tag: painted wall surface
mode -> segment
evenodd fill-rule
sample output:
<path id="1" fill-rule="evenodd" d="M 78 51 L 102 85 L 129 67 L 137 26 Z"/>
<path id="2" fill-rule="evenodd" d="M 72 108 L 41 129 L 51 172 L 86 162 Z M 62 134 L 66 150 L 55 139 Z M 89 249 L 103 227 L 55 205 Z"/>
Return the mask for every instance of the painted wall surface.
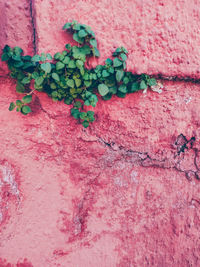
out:
<path id="1" fill-rule="evenodd" d="M 63 49 L 65 44 L 72 39 L 60 29 L 66 21 L 74 19 L 91 26 L 96 33 L 101 54 L 100 63 L 118 46 L 124 45 L 129 50 L 128 69 L 138 73 L 160 74 L 164 88 L 161 94 L 149 90 L 145 95 L 141 92 L 128 95 L 125 99 L 115 98 L 108 102 L 100 100 L 96 108 L 96 121 L 86 130 L 69 115 L 70 107 L 62 103 L 55 103 L 45 95 L 37 92 L 32 108 L 34 112 L 27 116 L 8 111 L 8 105 L 18 97 L 15 91 L 15 81 L 9 78 L 5 64 L 1 63 L 0 70 L 0 256 L 0 267 L 136 267 L 156 266 L 163 267 L 179 267 L 200 266 L 200 181 L 200 87 L 199 83 L 200 41 L 200 3 L 196 0 L 148 0 L 116 1 L 107 0 L 86 1 L 62 0 L 8 1 L 0 0 L 0 43 L 1 49 L 5 44 L 21 46 L 27 53 L 33 55 L 34 51 L 54 53 Z M 180 152 L 184 144 L 189 148 Z M 195 136 L 195 142 L 188 141 Z M 168 81 L 162 78 L 168 76 Z"/>

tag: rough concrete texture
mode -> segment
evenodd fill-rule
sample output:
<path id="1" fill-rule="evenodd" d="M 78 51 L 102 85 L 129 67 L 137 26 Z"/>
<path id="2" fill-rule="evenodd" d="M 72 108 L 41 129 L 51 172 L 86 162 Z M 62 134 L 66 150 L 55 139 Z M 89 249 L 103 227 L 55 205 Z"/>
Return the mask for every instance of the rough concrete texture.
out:
<path id="1" fill-rule="evenodd" d="M 200 183 L 197 178 L 199 167 L 199 147 L 200 131 L 199 126 L 200 114 L 199 85 L 173 82 L 165 83 L 163 93 L 159 94 L 153 92 L 132 94 L 124 99 L 115 98 L 110 103 L 101 101 L 97 108 L 97 121 L 86 131 L 69 116 L 69 106 L 55 103 L 45 95 L 40 95 L 40 100 L 35 96 L 35 109 L 33 115 L 25 117 L 16 113 L 11 113 L 7 110 L 8 102 L 16 98 L 13 81 L 4 78 L 1 82 L 0 116 L 1 120 L 1 145 L 0 149 L 2 178 L 1 190 L 8 185 L 6 198 L 1 202 L 2 214 L 0 257 L 13 265 L 26 259 L 31 265 L 24 266 L 63 266 L 104 267 L 153 266 L 199 266 L 200 233 L 199 228 L 200 219 L 199 204 Z M 182 153 L 180 148 L 187 142 L 180 134 L 182 133 L 189 139 L 194 136 L 197 141 L 187 143 L 188 148 Z"/>
<path id="2" fill-rule="evenodd" d="M 129 95 L 125 99 L 115 98 L 108 102 L 100 101 L 96 108 L 96 121 L 86 130 L 69 115 L 70 107 L 62 103 L 56 103 L 42 93 L 35 93 L 32 107 L 33 113 L 26 116 L 8 111 L 9 102 L 14 101 L 19 97 L 15 92 L 15 82 L 6 76 L 0 78 L 0 232 L 0 267 L 145 267 L 149 266 L 166 267 L 187 267 L 200 266 L 200 233 L 199 229 L 200 217 L 200 123 L 200 100 L 199 95 L 200 85 L 188 82 L 162 81 L 164 85 L 162 94 L 150 91 L 145 94 L 141 92 Z M 24 36 L 15 37 L 7 22 L 1 33 L 1 44 L 7 42 L 7 34 L 11 44 L 22 46 L 27 53 L 32 53 L 35 47 L 38 51 L 55 53 L 63 48 L 67 39 L 61 28 L 65 21 L 75 19 L 93 26 L 100 44 L 101 57 L 100 62 L 110 55 L 115 46 L 125 45 L 130 51 L 129 68 L 137 72 L 161 73 L 163 75 L 177 75 L 181 77 L 199 78 L 198 69 L 199 52 L 197 46 L 199 42 L 198 29 L 199 22 L 198 1 L 103 1 L 42 1 L 36 0 L 35 5 L 16 1 L 10 7 L 9 16 L 16 19 L 18 31 L 25 32 Z M 32 27 L 22 25 L 18 16 L 23 17 Z M 15 5 L 23 9 L 20 13 L 16 11 Z M 35 7 L 35 17 L 29 17 Z M 7 5 L 0 0 L 1 7 Z M 182 62 L 174 60 L 180 58 Z"/>
<path id="3" fill-rule="evenodd" d="M 167 76 L 172 76 L 200 78 L 200 69 L 199 65 L 200 59 L 200 9 L 198 0 L 133 0 L 126 1 L 122 0 L 86 0 L 88 1 L 78 0 L 74 1 L 68 0 L 35 0 L 37 18 L 36 22 L 39 44 L 39 51 L 57 52 L 62 51 L 66 42 L 66 35 L 61 29 L 65 22 L 75 19 L 92 27 L 96 34 L 99 44 L 99 48 L 102 56 L 99 62 L 103 62 L 114 50 L 117 46 L 125 46 L 129 52 L 128 68 L 133 71 L 138 73 L 161 74 Z"/>
<path id="4" fill-rule="evenodd" d="M 32 25 L 34 19 L 31 13 L 31 7 L 32 3 L 28 0 L 12 1 L 14 0 L 0 0 L 0 51 L 7 44 L 11 46 L 19 46 L 23 48 L 24 52 L 28 54 L 33 55 L 34 51 L 34 46 L 33 39 L 34 41 L 33 33 L 33 29 Z M 0 76 L 7 74 L 8 72 L 6 65 L 0 61 Z"/>

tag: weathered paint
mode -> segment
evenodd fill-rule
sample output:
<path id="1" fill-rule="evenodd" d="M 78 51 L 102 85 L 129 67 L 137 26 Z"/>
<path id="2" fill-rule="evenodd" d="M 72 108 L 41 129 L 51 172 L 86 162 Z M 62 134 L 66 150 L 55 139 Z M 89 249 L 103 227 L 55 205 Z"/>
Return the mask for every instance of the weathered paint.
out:
<path id="1" fill-rule="evenodd" d="M 87 129 L 82 128 L 70 115 L 70 107 L 62 103 L 55 103 L 44 94 L 36 93 L 32 106 L 34 112 L 27 116 L 8 111 L 9 102 L 16 100 L 18 96 L 15 92 L 15 83 L 7 77 L 1 77 L 0 82 L 0 219 L 1 223 L 0 254 L 0 267 L 7 267 L 67 267 L 83 267 L 182 266 L 199 266 L 200 233 L 199 228 L 200 219 L 199 204 L 200 183 L 197 178 L 199 174 L 200 112 L 199 84 L 184 82 L 162 81 L 164 85 L 162 94 L 150 91 L 145 94 L 139 92 L 128 96 L 124 99 L 114 97 L 111 101 L 100 101 L 96 108 L 96 121 Z M 199 22 L 198 1 L 69 1 L 43 1 L 35 0 L 35 16 L 34 21 L 38 38 L 33 38 L 33 25 L 28 14 L 24 15 L 26 3 L 21 2 L 21 13 L 15 11 L 13 5 L 9 14 L 16 23 L 17 31 L 24 31 L 19 40 L 13 35 L 10 27 L 5 26 L 10 37 L 8 44 L 22 46 L 27 53 L 33 53 L 34 45 L 27 42 L 28 37 L 36 40 L 38 51 L 55 53 L 63 48 L 66 41 L 71 39 L 60 29 L 65 21 L 72 19 L 91 25 L 97 34 L 101 54 L 100 63 L 110 54 L 116 46 L 125 45 L 130 52 L 129 61 L 129 68 L 137 72 L 150 72 L 170 76 L 174 75 L 198 78 L 199 52 L 197 48 L 199 42 L 198 27 Z M 185 141 L 181 134 L 188 139 L 195 137 L 195 143 L 189 142 L 185 151 L 178 153 Z M 1 44 L 7 43 L 5 31 L 0 34 Z M 23 27 L 22 21 L 29 21 L 30 27 Z M 172 59 L 180 57 L 183 61 L 178 63 Z M 186 14 L 194 15 L 185 20 Z M 0 1 L 0 6 L 5 6 L 4 1 Z M 190 65 L 186 62 L 190 56 Z M 14 5 L 20 6 L 17 0 Z"/>

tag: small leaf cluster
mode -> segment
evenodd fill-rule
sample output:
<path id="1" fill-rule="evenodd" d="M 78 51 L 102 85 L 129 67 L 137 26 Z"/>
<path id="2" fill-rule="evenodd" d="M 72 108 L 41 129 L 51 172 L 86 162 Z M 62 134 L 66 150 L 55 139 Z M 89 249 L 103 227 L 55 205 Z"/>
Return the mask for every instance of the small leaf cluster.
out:
<path id="1" fill-rule="evenodd" d="M 94 33 L 88 25 L 81 24 L 76 21 L 66 23 L 62 29 L 72 34 L 73 38 L 79 45 L 66 44 L 64 50 L 55 54 L 54 56 L 48 53 L 37 54 L 32 57 L 28 55 L 24 56 L 23 50 L 19 47 L 12 48 L 7 45 L 4 47 L 1 59 L 6 62 L 11 72 L 10 76 L 16 79 L 16 91 L 25 95 L 21 100 L 17 100 L 16 103 L 12 102 L 9 107 L 10 112 L 15 109 L 25 115 L 31 112 L 31 108 L 27 104 L 31 103 L 33 95 L 35 91 L 44 92 L 55 101 L 64 101 L 65 104 L 73 106 L 71 110 L 71 115 L 81 123 L 86 128 L 95 120 L 94 111 L 88 111 L 88 106 L 95 107 L 98 101 L 99 95 L 105 100 L 110 100 L 113 95 L 124 98 L 126 94 L 135 92 L 139 90 L 145 90 L 148 86 L 152 86 L 156 85 L 156 80 L 145 74 L 137 75 L 127 71 L 127 67 L 126 63 L 128 51 L 123 47 L 119 47 L 113 52 L 112 57 L 107 59 L 104 65 L 98 65 L 94 68 L 90 69 L 86 67 L 89 57 L 99 57 L 100 55 L 97 45 L 97 41 Z"/>

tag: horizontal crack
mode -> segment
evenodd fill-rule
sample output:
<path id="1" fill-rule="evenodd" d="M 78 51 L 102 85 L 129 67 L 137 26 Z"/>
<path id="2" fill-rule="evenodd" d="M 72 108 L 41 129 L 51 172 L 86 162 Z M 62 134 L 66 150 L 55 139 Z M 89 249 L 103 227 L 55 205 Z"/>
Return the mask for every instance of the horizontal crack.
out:
<path id="1" fill-rule="evenodd" d="M 106 141 L 102 138 L 101 137 L 97 137 L 100 143 L 102 143 L 110 149 L 115 152 L 119 152 L 122 153 L 122 156 L 125 157 L 129 156 L 134 158 L 134 162 L 138 164 L 143 167 L 152 167 L 166 169 L 175 169 L 176 171 L 184 173 L 187 179 L 190 180 L 194 177 L 199 180 L 200 180 L 199 169 L 197 162 L 198 152 L 199 152 L 197 148 L 193 148 L 193 145 L 195 141 L 195 137 L 193 137 L 188 140 L 187 139 L 183 134 L 180 134 L 177 138 L 175 145 L 177 146 L 177 150 L 176 152 L 172 152 L 172 158 L 165 158 L 160 160 L 155 158 L 153 158 L 147 153 L 149 152 L 141 152 L 128 149 L 122 146 L 117 145 L 114 141 L 110 143 Z M 196 170 L 190 170 L 192 169 L 185 170 L 180 167 L 180 164 L 184 158 L 185 150 L 192 150 L 194 153 L 194 169 Z M 181 158 L 181 152 L 183 156 Z"/>

